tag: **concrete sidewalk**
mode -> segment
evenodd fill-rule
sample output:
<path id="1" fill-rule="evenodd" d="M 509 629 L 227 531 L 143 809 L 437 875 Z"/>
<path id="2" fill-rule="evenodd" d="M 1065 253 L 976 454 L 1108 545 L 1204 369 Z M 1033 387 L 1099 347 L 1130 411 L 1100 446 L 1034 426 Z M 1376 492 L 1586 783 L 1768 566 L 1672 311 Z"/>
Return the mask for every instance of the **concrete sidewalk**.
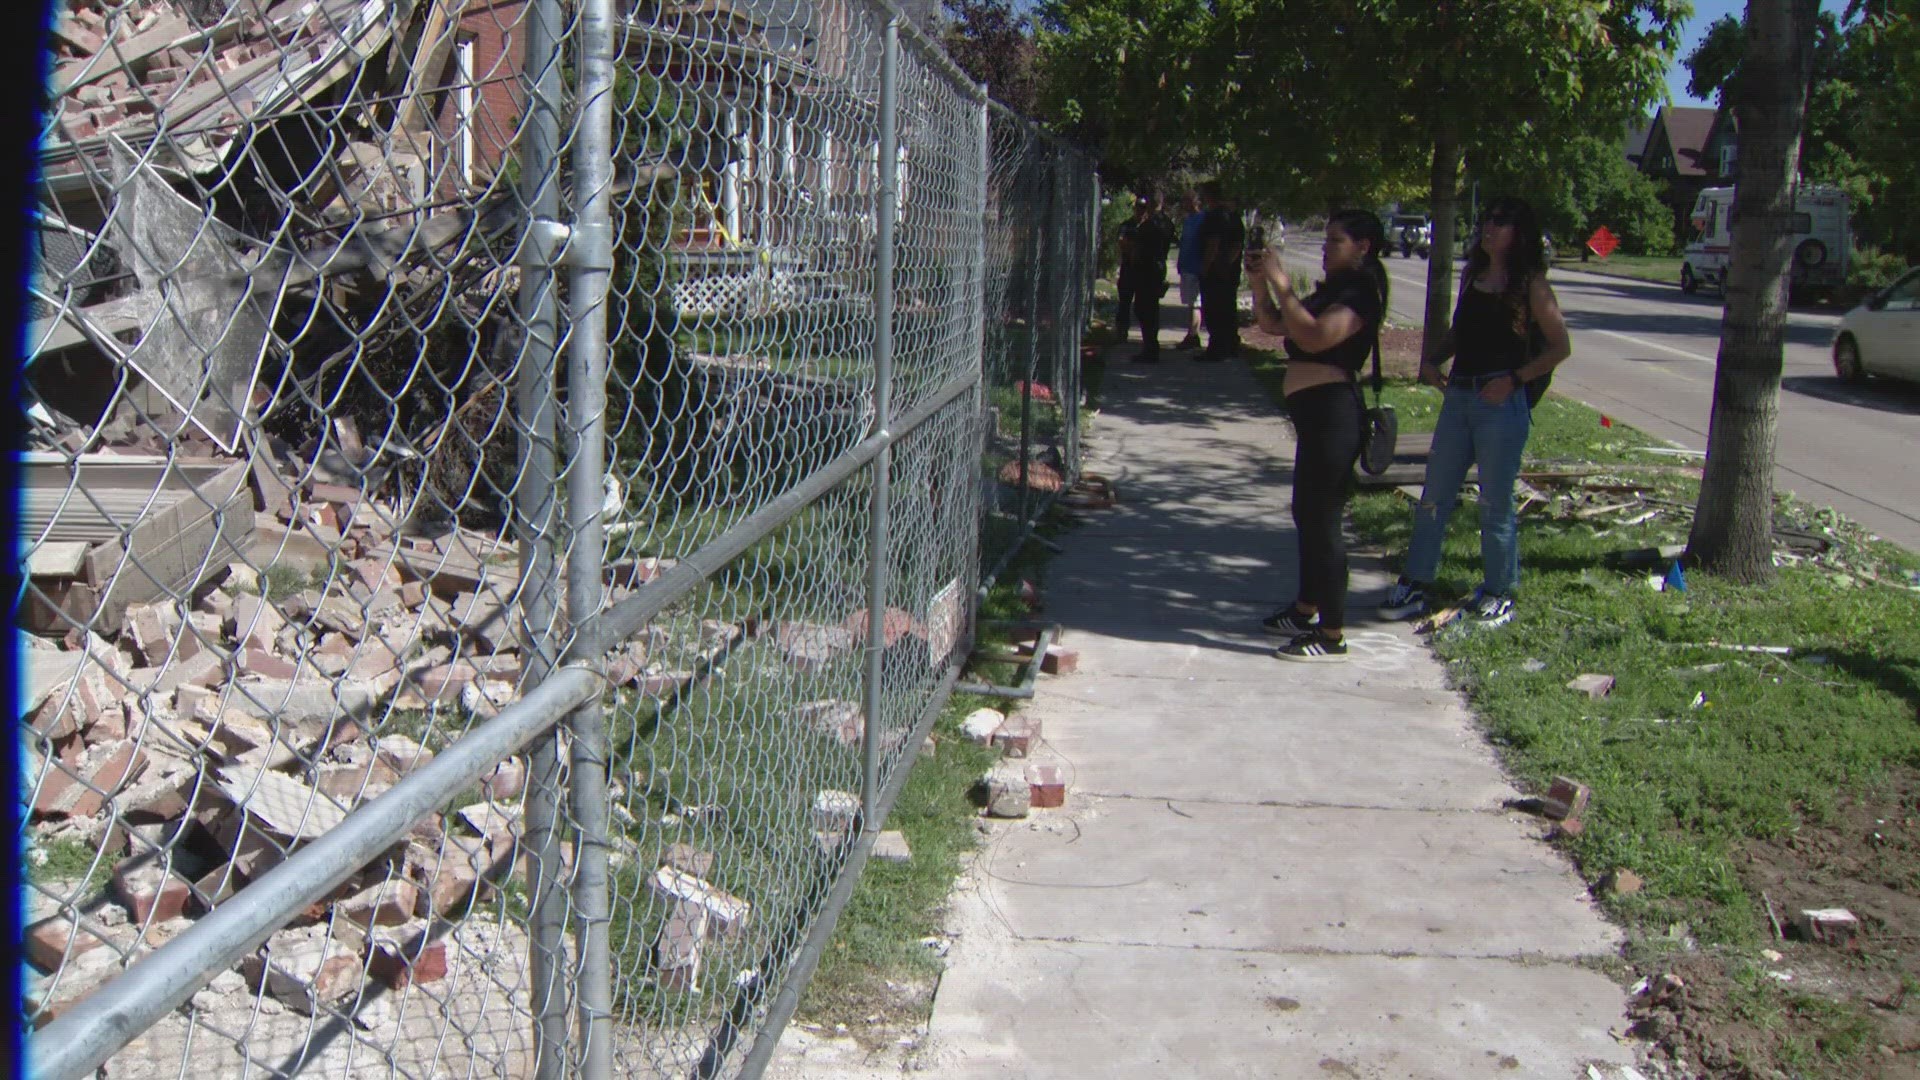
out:
<path id="1" fill-rule="evenodd" d="M 1372 622 L 1388 576 L 1356 566 L 1347 664 L 1305 665 L 1276 662 L 1257 621 L 1293 593 L 1289 428 L 1241 363 L 1203 364 L 1166 350 L 1160 365 L 1127 364 L 1130 349 L 1109 366 L 1102 412 L 1092 427 L 1085 469 L 1115 480 L 1122 506 L 1085 515 L 1048 573 L 1046 611 L 1081 655 L 1078 673 L 1044 680 L 1030 711 L 1044 723 L 1044 760 L 1066 765 L 1071 778 L 1067 807 L 996 826 L 953 900 L 954 944 L 915 1069 L 937 1077 L 1262 1077 L 1341 1078 L 1586 1077 L 1588 1063 L 1630 1063 L 1623 990 L 1578 961 L 1615 952 L 1617 932 L 1597 914 L 1576 874 L 1544 841 L 1540 821 L 1502 808 L 1516 796 L 1437 663 L 1406 626 Z"/>

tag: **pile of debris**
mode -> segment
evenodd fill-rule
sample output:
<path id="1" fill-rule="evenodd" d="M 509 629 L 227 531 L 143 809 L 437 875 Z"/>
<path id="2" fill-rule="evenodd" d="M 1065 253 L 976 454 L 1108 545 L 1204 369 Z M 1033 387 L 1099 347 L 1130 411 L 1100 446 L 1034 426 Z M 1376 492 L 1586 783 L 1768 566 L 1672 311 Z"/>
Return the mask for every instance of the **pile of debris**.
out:
<path id="1" fill-rule="evenodd" d="M 52 29 L 57 55 L 50 88 L 60 98 L 55 133 L 69 144 L 80 144 L 109 131 L 135 138 L 151 136 L 162 116 L 185 165 L 216 160 L 248 121 L 284 112 L 333 83 L 342 61 L 370 55 L 386 44 L 396 23 L 381 6 L 354 0 L 282 0 L 273 4 L 177 2 L 158 0 L 74 0 Z"/>

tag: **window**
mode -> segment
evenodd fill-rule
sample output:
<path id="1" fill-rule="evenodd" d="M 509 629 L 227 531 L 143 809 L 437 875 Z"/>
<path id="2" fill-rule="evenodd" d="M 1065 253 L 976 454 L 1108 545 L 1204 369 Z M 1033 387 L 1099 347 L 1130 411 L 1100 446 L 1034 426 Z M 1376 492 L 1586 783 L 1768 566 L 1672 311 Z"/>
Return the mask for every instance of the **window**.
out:
<path id="1" fill-rule="evenodd" d="M 1733 175 L 1737 163 L 1738 153 L 1737 143 L 1725 143 L 1719 149 L 1719 175 L 1724 177 Z"/>
<path id="2" fill-rule="evenodd" d="M 1883 310 L 1908 311 L 1920 309 L 1920 272 L 1913 272 L 1890 288 L 1886 294 Z"/>

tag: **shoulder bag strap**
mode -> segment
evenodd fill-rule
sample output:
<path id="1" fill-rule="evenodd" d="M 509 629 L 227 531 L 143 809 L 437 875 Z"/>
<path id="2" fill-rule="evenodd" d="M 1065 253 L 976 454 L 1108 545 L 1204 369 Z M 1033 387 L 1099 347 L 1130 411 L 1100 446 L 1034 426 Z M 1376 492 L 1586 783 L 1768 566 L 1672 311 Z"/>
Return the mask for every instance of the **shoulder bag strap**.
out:
<path id="1" fill-rule="evenodd" d="M 1380 314 L 1373 332 L 1373 340 L 1371 358 L 1371 382 L 1374 393 L 1376 407 L 1383 405 L 1384 379 L 1383 375 L 1381 338 L 1386 314 L 1386 297 L 1375 282 L 1376 295 L 1380 306 Z"/>

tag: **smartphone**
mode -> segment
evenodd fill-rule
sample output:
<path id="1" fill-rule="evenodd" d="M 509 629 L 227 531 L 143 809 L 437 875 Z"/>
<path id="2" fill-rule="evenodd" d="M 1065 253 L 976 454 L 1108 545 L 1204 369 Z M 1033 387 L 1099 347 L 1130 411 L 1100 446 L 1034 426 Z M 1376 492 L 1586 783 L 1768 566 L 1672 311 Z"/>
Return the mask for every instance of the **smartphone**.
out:
<path id="1" fill-rule="evenodd" d="M 1264 252 L 1267 246 L 1266 240 L 1267 231 L 1257 211 L 1249 213 L 1245 231 L 1245 251 L 1249 253 Z"/>

